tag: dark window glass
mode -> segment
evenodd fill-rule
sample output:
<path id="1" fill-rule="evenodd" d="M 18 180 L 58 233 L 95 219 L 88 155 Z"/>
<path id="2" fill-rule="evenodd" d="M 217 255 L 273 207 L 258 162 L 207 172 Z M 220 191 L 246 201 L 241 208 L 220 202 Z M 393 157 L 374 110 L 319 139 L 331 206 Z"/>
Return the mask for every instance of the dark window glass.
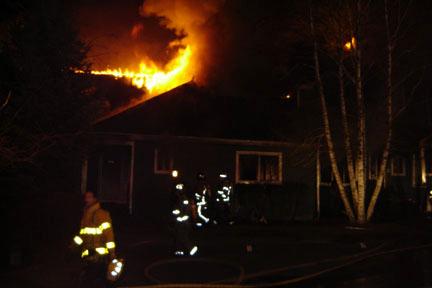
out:
<path id="1" fill-rule="evenodd" d="M 258 168 L 258 156 L 256 155 L 239 155 L 239 166 L 240 180 L 247 181 L 256 181 L 258 180 L 258 176 L 257 172 Z"/>
<path id="2" fill-rule="evenodd" d="M 155 150 L 155 172 L 158 173 L 166 173 L 170 172 L 173 168 L 173 159 L 169 150 L 164 148 L 159 148 Z"/>
<path id="3" fill-rule="evenodd" d="M 376 158 L 371 158 L 368 164 L 369 164 L 369 179 L 376 179 L 378 174 L 378 163 Z"/>
<path id="4" fill-rule="evenodd" d="M 321 183 L 331 183 L 333 179 L 333 175 L 330 167 L 326 167 L 325 169 L 321 169 L 321 176 L 320 174 L 321 179 Z"/>
<path id="5" fill-rule="evenodd" d="M 405 175 L 405 162 L 404 158 L 399 156 L 395 156 L 392 160 L 392 174 L 395 175 Z"/>

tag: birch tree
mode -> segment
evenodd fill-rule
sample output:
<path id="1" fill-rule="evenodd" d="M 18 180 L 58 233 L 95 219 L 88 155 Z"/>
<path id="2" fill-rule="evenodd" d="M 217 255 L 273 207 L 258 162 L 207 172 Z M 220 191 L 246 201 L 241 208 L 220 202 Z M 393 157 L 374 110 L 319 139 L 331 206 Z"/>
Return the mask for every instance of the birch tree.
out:
<path id="1" fill-rule="evenodd" d="M 315 81 L 319 95 L 325 144 L 327 150 L 331 168 L 344 209 L 350 222 L 361 225 L 365 224 L 371 220 L 374 214 L 376 204 L 383 187 L 392 141 L 394 79 L 394 55 L 408 8 L 399 9 L 398 15 L 392 18 L 391 9 L 387 0 L 382 0 L 372 17 L 379 16 L 378 22 L 382 23 L 384 35 L 380 35 L 385 58 L 382 64 L 385 77 L 385 86 L 383 98 L 386 112 L 382 118 L 386 125 L 382 139 L 373 139 L 381 142 L 380 160 L 376 180 L 369 194 L 367 190 L 367 157 L 369 153 L 367 139 L 367 110 L 365 90 L 365 75 L 368 65 L 364 55 L 367 51 L 365 43 L 369 41 L 374 41 L 368 26 L 372 15 L 370 1 L 355 0 L 334 2 L 331 8 L 325 7 L 320 9 L 309 3 L 309 26 L 312 38 Z M 338 90 L 340 106 L 340 123 L 332 123 L 327 102 L 328 96 L 323 79 L 321 66 L 323 53 L 334 60 L 338 82 Z M 343 153 L 339 156 L 333 134 L 335 130 L 342 128 Z M 353 115 L 348 115 L 346 86 L 351 89 L 353 111 Z M 341 170 L 348 171 L 349 186 L 344 186 Z M 346 159 L 345 163 L 341 165 L 341 159 Z"/>

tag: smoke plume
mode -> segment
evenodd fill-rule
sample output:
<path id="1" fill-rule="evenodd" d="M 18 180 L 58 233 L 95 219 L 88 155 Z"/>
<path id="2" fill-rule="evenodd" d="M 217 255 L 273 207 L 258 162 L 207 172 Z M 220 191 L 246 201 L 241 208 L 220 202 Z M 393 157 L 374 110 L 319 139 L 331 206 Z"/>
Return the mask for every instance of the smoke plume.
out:
<path id="1" fill-rule="evenodd" d="M 191 67 L 189 71 L 197 83 L 205 84 L 211 69 L 213 61 L 211 55 L 213 55 L 211 45 L 214 26 L 210 24 L 211 20 L 218 12 L 224 2 L 223 0 L 203 0 L 199 1 L 193 0 L 145 0 L 140 8 L 140 14 L 144 17 L 158 17 L 160 25 L 174 32 L 177 38 L 169 44 L 169 47 L 184 47 L 189 46 L 192 51 Z"/>

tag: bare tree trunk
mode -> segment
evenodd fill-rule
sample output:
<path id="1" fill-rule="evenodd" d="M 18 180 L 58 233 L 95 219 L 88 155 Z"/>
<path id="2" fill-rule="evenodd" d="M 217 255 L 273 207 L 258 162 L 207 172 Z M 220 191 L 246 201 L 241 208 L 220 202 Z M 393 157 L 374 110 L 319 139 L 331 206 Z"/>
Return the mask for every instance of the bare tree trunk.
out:
<path id="1" fill-rule="evenodd" d="M 334 174 L 336 182 L 339 192 L 341 198 L 347 215 L 350 221 L 354 223 L 355 221 L 355 216 L 345 190 L 340 173 L 339 172 L 337 160 L 335 153 L 331 132 L 327 107 L 320 71 L 320 67 L 318 55 L 318 47 L 315 35 L 314 20 L 312 11 L 312 7 L 310 5 L 310 26 L 313 39 L 314 47 L 314 52 L 315 72 L 316 80 L 318 84 L 322 113 L 323 117 L 324 131 L 326 142 L 328 149 L 329 157 L 333 174 Z"/>
<path id="2" fill-rule="evenodd" d="M 422 140 L 420 143 L 419 147 L 420 153 L 420 159 L 421 177 L 421 184 L 422 186 L 426 184 L 427 180 L 426 171 L 425 152 L 425 142 Z"/>
<path id="3" fill-rule="evenodd" d="M 338 68 L 339 88 L 342 119 L 343 130 L 344 134 L 344 143 L 347 162 L 347 168 L 349 179 L 351 191 L 353 202 L 354 210 L 357 210 L 358 200 L 358 194 L 356 182 L 356 176 L 354 167 L 354 163 L 351 144 L 351 139 L 348 122 L 347 116 L 347 112 L 345 98 L 344 80 L 343 63 L 342 54 L 339 59 Z"/>
<path id="4" fill-rule="evenodd" d="M 389 21 L 389 13 L 388 9 L 387 0 L 384 0 L 385 12 L 385 20 L 387 39 L 387 55 L 388 59 L 387 68 L 387 86 L 386 90 L 387 98 L 386 105 L 387 103 L 387 121 L 388 129 L 383 152 L 376 183 L 367 211 L 367 220 L 369 221 L 373 215 L 375 208 L 376 202 L 381 191 L 387 165 L 390 150 L 392 135 L 392 69 L 392 64 L 393 42 L 392 38 L 390 34 Z"/>
<path id="5" fill-rule="evenodd" d="M 362 56 L 361 52 L 362 48 L 361 45 L 362 43 L 360 27 L 361 23 L 360 19 L 362 11 L 361 10 L 361 1 L 357 0 L 356 31 L 356 47 L 354 47 L 355 55 L 355 83 L 356 89 L 357 111 L 357 126 L 358 130 L 357 135 L 357 142 L 356 169 L 356 175 L 358 194 L 357 209 L 357 224 L 366 224 L 365 201 L 366 180 L 365 177 L 365 149 L 366 151 L 365 138 L 366 131 L 365 122 L 365 110 L 362 77 Z"/>

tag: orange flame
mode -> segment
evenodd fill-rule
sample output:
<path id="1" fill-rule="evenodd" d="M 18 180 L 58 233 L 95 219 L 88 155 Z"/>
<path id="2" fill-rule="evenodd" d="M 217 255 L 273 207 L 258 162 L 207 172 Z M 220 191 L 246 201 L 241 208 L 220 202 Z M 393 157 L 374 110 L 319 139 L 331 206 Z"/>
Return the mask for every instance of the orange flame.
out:
<path id="1" fill-rule="evenodd" d="M 357 44 L 356 43 L 356 39 L 353 37 L 352 36 L 351 41 L 348 41 L 344 44 L 343 49 L 348 52 L 352 50 L 352 49 L 356 49 Z"/>
<path id="2" fill-rule="evenodd" d="M 176 55 L 165 67 L 161 68 L 151 61 L 142 61 L 137 70 L 133 71 L 133 70 L 119 68 L 115 69 L 95 70 L 91 70 L 90 73 L 94 75 L 107 75 L 115 77 L 117 79 L 121 78 L 126 79 L 134 86 L 138 88 L 147 90 L 150 96 L 155 96 L 192 80 L 193 76 L 188 72 L 191 67 L 191 62 L 192 50 L 190 46 L 186 46 L 185 48 L 181 48 Z M 82 71 L 75 71 L 79 73 L 85 73 Z"/>
<path id="3" fill-rule="evenodd" d="M 139 14 L 143 17 L 158 17 L 160 26 L 175 34 L 176 39 L 167 44 L 168 56 L 176 48 L 176 52 L 166 65 L 162 65 L 148 57 L 141 54 L 127 45 L 120 46 L 120 50 L 124 48 L 126 52 L 122 54 L 141 58 L 131 58 L 140 60 L 125 61 L 125 64 L 121 63 L 115 68 L 100 66 L 88 73 L 95 75 L 105 75 L 112 76 L 117 79 L 123 79 L 146 92 L 139 101 L 141 102 L 170 90 L 176 87 L 193 80 L 198 84 L 204 84 L 206 79 L 213 55 L 209 41 L 210 29 L 207 21 L 222 7 L 224 0 L 209 0 L 205 1 L 187 0 L 145 0 L 139 9 Z M 139 41 L 145 28 L 141 22 L 133 26 L 128 35 L 133 39 Z M 83 71 L 75 71 L 79 73 L 86 73 Z M 130 67 L 130 63 L 137 63 Z"/>

